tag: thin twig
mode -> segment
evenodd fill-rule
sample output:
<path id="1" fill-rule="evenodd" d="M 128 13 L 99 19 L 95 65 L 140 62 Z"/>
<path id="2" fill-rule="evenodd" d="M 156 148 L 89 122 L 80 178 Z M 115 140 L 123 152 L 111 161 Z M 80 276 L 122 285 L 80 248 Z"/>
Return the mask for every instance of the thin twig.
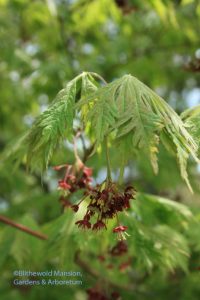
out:
<path id="1" fill-rule="evenodd" d="M 9 219 L 8 218 L 1 215 L 0 216 L 0 222 L 1 222 L 8 225 L 18 229 L 19 230 L 20 230 L 26 233 L 36 237 L 37 238 L 44 240 L 47 240 L 48 238 L 47 236 L 39 232 L 34 231 L 25 226 L 15 222 Z"/>

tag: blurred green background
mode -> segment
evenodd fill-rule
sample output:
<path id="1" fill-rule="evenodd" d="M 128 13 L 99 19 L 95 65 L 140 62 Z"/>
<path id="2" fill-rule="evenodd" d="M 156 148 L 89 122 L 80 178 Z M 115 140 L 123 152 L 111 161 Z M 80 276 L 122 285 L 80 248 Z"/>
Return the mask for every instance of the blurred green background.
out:
<path id="1" fill-rule="evenodd" d="M 200 298 L 200 222 L 200 188 L 199 184 L 200 170 L 191 160 L 189 167 L 190 178 L 195 194 L 191 195 L 180 176 L 176 161 L 160 148 L 159 161 L 160 170 L 158 176 L 154 175 L 146 158 L 131 162 L 125 171 L 125 183 L 133 183 L 142 194 L 138 196 L 127 216 L 122 217 L 130 229 L 130 236 L 127 241 L 129 248 L 128 257 L 113 258 L 108 256 L 108 251 L 116 242 L 112 232 L 112 223 L 107 232 L 95 234 L 81 231 L 74 227 L 75 217 L 70 209 L 62 215 L 57 188 L 57 173 L 50 168 L 41 176 L 40 170 L 30 174 L 23 163 L 15 171 L 12 162 L 7 161 L 0 164 L 0 213 L 35 230 L 46 233 L 49 237 L 48 241 L 42 241 L 0 223 L 0 295 L 1 299 L 64 299 L 87 300 L 86 290 L 96 285 L 103 292 L 110 290 L 117 290 L 123 299 L 166 299 L 195 300 Z M 179 113 L 188 108 L 200 104 L 200 2 L 196 0 L 89 0 L 0 0 L 0 151 L 5 152 L 7 146 L 32 125 L 35 117 L 45 110 L 65 83 L 83 71 L 98 72 L 107 82 L 129 73 L 137 77 L 160 95 Z M 80 271 L 84 274 L 82 286 L 13 286 L 13 270 L 45 271 L 50 269 Z M 105 157 L 99 153 L 91 157 L 87 164 L 94 168 L 94 176 L 99 184 L 105 177 Z M 58 163 L 74 163 L 70 145 L 66 143 L 52 159 L 52 166 Z M 183 206 L 176 207 L 157 197 L 166 197 L 189 207 L 189 211 Z M 118 162 L 115 158 L 116 149 L 111 149 L 112 164 L 117 168 Z M 125 263 L 129 257 L 132 263 L 124 270 L 120 270 L 120 264 Z M 99 260 L 98 255 L 106 256 L 106 263 Z M 77 253 L 81 253 L 82 259 L 77 258 Z M 157 196 L 148 196 L 149 193 Z"/>

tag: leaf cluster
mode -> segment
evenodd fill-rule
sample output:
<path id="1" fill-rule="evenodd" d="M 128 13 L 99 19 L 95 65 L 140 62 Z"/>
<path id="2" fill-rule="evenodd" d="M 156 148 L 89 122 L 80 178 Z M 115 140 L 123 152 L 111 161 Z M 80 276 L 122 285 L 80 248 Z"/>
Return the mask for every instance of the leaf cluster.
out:
<path id="1" fill-rule="evenodd" d="M 90 138 L 95 144 L 94 152 L 104 141 L 107 136 L 111 142 L 117 141 L 124 152 L 132 151 L 133 148 L 136 153 L 143 153 L 150 159 L 154 172 L 158 173 L 158 166 L 157 157 L 160 142 L 171 152 L 175 155 L 179 163 L 181 175 L 191 190 L 186 168 L 188 159 L 190 154 L 198 162 L 197 153 L 198 145 L 187 130 L 185 125 L 181 119 L 171 107 L 159 96 L 136 78 L 130 75 L 125 75 L 121 78 L 107 84 L 103 80 L 98 74 L 84 72 L 68 83 L 64 89 L 59 92 L 56 98 L 50 106 L 35 121 L 32 127 L 24 137 L 17 148 L 17 151 L 22 146 L 27 157 L 27 163 L 30 165 L 42 165 L 43 168 L 47 167 L 50 159 L 56 147 L 61 140 L 68 139 L 73 135 L 74 124 L 74 120 L 78 119 L 82 129 L 86 131 Z M 100 84 L 100 80 L 104 85 Z"/>

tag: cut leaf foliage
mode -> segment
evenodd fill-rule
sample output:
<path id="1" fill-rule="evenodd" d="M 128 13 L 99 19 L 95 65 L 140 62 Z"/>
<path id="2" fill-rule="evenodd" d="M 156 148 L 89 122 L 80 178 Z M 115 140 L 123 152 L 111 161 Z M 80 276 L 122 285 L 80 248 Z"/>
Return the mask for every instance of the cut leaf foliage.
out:
<path id="1" fill-rule="evenodd" d="M 158 146 L 161 139 L 165 147 L 176 155 L 180 168 L 181 175 L 191 189 L 186 169 L 189 155 L 190 153 L 197 162 L 198 160 L 196 153 L 198 148 L 196 143 L 187 130 L 181 119 L 171 107 L 160 97 L 144 84 L 134 77 L 130 75 L 126 75 L 121 78 L 96 90 L 92 95 L 81 101 L 77 104 L 78 108 L 90 105 L 90 109 L 84 120 L 91 123 L 91 127 L 96 137 L 96 146 L 102 143 L 105 137 L 113 131 L 115 134 L 115 139 L 123 141 L 124 138 L 131 135 L 132 144 L 129 145 L 136 150 L 145 152 L 150 158 L 155 174 L 158 170 L 157 160 Z"/>
<path id="2" fill-rule="evenodd" d="M 69 139 L 73 132 L 73 122 L 74 118 L 80 118 L 82 122 L 82 128 L 89 128 L 88 132 L 90 137 L 95 141 L 94 152 L 108 135 L 114 140 L 122 144 L 124 139 L 128 137 L 131 142 L 129 147 L 139 153 L 144 152 L 149 158 L 156 174 L 158 170 L 157 156 L 160 139 L 168 151 L 172 151 L 177 158 L 180 168 L 181 175 L 191 190 L 187 172 L 187 161 L 190 153 L 197 162 L 198 160 L 196 153 L 198 149 L 197 143 L 186 129 L 187 124 L 185 125 L 181 119 L 171 107 L 160 97 L 144 84 L 134 77 L 130 75 L 126 75 L 108 84 L 100 85 L 99 81 L 106 82 L 97 74 L 84 72 L 69 82 L 66 86 L 57 96 L 54 102 L 50 105 L 48 109 L 38 117 L 30 130 L 24 137 L 21 144 L 27 155 L 27 163 L 31 166 L 35 164 L 42 165 L 43 169 L 47 166 L 56 146 L 60 140 L 65 138 Z M 18 144 L 17 149 L 21 149 Z"/>

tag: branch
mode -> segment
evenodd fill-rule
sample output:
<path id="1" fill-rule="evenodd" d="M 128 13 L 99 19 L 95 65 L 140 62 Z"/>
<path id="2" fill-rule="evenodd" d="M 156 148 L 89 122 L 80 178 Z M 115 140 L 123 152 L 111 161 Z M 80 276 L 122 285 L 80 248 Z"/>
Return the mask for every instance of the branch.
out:
<path id="1" fill-rule="evenodd" d="M 47 236 L 43 234 L 32 230 L 25 226 L 18 223 L 16 223 L 6 217 L 3 217 L 5 216 L 0 215 L 0 222 L 1 222 L 8 225 L 18 229 L 19 230 L 20 230 L 35 237 L 43 240 L 47 240 L 48 238 Z"/>

